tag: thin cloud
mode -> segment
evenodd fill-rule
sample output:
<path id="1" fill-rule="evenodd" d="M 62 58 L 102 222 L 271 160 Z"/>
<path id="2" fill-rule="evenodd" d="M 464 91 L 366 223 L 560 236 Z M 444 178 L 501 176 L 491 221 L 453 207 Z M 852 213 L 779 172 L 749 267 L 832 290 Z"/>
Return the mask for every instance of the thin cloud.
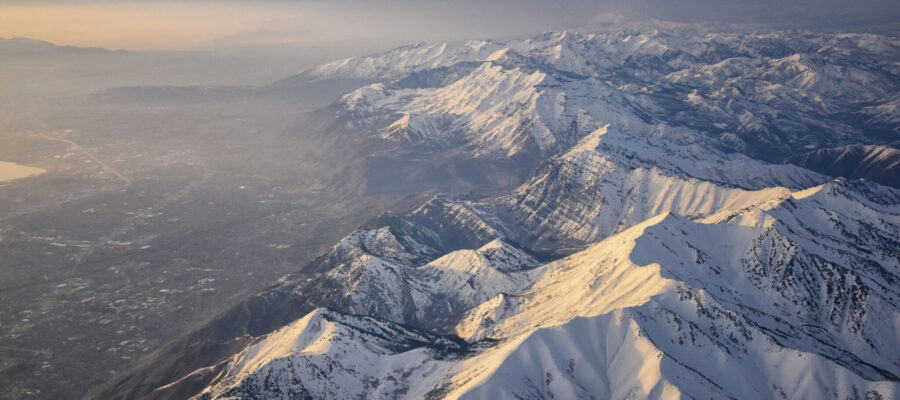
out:
<path id="1" fill-rule="evenodd" d="M 250 45 L 278 44 L 303 46 L 344 45 L 348 43 L 377 47 L 424 40 L 462 40 L 472 38 L 501 38 L 589 24 L 600 15 L 614 14 L 633 19 L 654 19 L 687 22 L 787 24 L 827 27 L 863 26 L 874 23 L 896 27 L 900 11 L 894 1 L 880 0 L 849 1 L 845 0 L 796 0 L 789 2 L 769 0 L 746 1 L 724 0 L 634 0 L 628 1 L 548 0 L 500 0 L 488 2 L 465 0 L 451 2 L 386 0 L 378 2 L 366 1 L 227 1 L 223 2 L 134 0 L 126 1 L 83 1 L 67 2 L 39 0 L 7 2 L 0 6 L 0 36 L 26 36 L 63 44 L 138 49 L 186 49 L 214 45 L 228 45 L 228 39 Z"/>

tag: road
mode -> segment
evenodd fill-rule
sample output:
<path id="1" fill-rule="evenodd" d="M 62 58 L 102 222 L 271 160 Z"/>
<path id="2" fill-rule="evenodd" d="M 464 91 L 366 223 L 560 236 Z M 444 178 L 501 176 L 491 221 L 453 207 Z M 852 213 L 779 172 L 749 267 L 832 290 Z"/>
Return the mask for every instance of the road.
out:
<path id="1" fill-rule="evenodd" d="M 39 133 L 38 135 L 46 139 L 66 143 L 74 147 L 83 152 L 110 174 L 114 175 L 128 185 L 131 185 L 131 179 L 120 173 L 78 144 L 72 141 L 67 139 L 49 136 L 43 133 Z"/>

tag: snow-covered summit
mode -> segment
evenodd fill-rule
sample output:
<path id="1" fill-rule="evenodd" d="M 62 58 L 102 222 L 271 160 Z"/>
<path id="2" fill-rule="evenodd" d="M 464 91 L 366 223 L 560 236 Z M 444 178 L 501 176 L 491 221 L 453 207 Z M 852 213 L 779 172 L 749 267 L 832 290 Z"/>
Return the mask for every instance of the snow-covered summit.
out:
<path id="1" fill-rule="evenodd" d="M 383 53 L 367 56 L 349 58 L 321 65 L 301 73 L 301 76 L 317 79 L 335 78 L 342 79 L 395 79 L 414 71 L 449 66 L 459 62 L 474 61 L 483 61 L 500 49 L 502 45 L 489 41 L 471 41 L 461 44 L 436 43 L 423 42 L 394 49 Z"/>

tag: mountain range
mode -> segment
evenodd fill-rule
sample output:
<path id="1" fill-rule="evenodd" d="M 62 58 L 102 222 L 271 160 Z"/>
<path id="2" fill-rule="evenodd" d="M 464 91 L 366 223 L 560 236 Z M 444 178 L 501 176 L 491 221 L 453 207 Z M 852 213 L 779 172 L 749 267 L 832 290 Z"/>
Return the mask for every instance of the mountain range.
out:
<path id="1" fill-rule="evenodd" d="M 797 31 L 721 32 L 694 25 L 663 26 L 655 29 L 607 29 L 594 32 L 551 32 L 523 40 L 414 45 L 325 64 L 274 83 L 268 90 L 284 91 L 325 82 L 359 82 L 335 103 L 318 111 L 324 150 L 355 149 L 361 191 L 368 194 L 414 192 L 418 181 L 438 181 L 447 192 L 406 211 L 387 212 L 351 233 L 311 263 L 147 357 L 137 367 L 92 395 L 97 398 L 192 398 L 201 399 L 390 398 L 433 399 L 830 398 L 891 399 L 900 393 L 900 198 L 896 144 L 900 137 L 900 41 L 890 36 Z"/>

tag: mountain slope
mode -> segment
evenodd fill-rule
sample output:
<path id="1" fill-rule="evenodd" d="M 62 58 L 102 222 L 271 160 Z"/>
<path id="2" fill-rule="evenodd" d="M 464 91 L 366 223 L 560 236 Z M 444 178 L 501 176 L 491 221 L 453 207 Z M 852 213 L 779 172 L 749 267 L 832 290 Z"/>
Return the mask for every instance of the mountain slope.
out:
<path id="1" fill-rule="evenodd" d="M 227 370 L 219 385 L 200 394 L 198 398 L 303 398 L 325 396 L 337 398 L 358 398 L 366 396 L 389 397 L 406 394 L 411 380 L 421 381 L 440 363 L 439 359 L 465 352 L 466 344 L 454 338 L 438 336 L 405 328 L 369 317 L 358 317 L 317 309 L 301 319 L 269 335 L 248 347 L 229 362 L 237 368 Z M 291 370 L 292 374 L 285 374 L 284 370 Z"/>
<path id="2" fill-rule="evenodd" d="M 777 186 L 804 187 L 823 181 L 822 177 L 801 169 L 769 165 L 752 160 L 737 154 L 724 154 L 700 144 L 681 145 L 662 138 L 643 138 L 603 129 L 589 135 L 566 153 L 551 159 L 539 168 L 532 178 L 503 200 L 503 206 L 512 219 L 531 235 L 538 248 L 589 243 L 603 238 L 660 213 L 673 212 L 690 217 L 701 217 L 728 209 L 737 210 L 787 196 L 790 190 Z"/>
<path id="3" fill-rule="evenodd" d="M 850 178 L 864 178 L 889 186 L 900 187 L 900 151 L 892 147 L 861 145 L 857 144 L 828 149 L 822 149 L 788 158 L 786 162 L 829 175 Z"/>

